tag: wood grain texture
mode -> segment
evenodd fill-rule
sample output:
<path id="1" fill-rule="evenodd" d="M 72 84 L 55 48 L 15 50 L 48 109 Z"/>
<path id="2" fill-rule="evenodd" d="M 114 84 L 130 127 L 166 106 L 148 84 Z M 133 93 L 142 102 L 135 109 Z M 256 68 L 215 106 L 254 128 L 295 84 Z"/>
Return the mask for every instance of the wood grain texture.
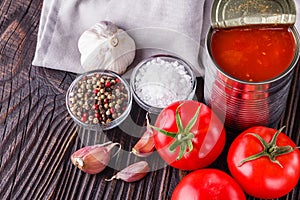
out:
<path id="1" fill-rule="evenodd" d="M 119 181 L 107 182 L 103 179 L 108 178 L 127 165 L 139 160 L 139 159 L 128 153 L 143 132 L 142 127 L 145 123 L 145 112 L 134 101 L 132 111 L 129 118 L 118 128 L 102 133 L 83 130 L 77 127 L 69 116 L 65 104 L 65 95 L 69 86 L 76 76 L 75 74 L 32 66 L 31 64 L 34 54 L 36 43 L 38 27 L 43 1 L 39 0 L 1 0 L 0 5 L 0 199 L 100 199 L 113 200 L 124 199 L 132 200 L 170 199 L 172 192 L 180 180 L 187 172 L 179 171 L 165 165 L 159 157 L 155 154 L 147 158 L 152 164 L 153 172 L 149 173 L 144 180 L 134 183 L 126 183 Z M 71 154 L 82 146 L 103 142 L 108 140 L 121 143 L 122 147 L 120 154 L 111 160 L 110 164 L 102 173 L 95 175 L 88 175 L 78 170 L 70 161 Z M 299 124 L 300 114 L 300 87 L 299 64 L 296 69 L 285 113 L 280 124 L 288 125 L 285 132 L 300 146 L 300 128 Z M 211 166 L 228 172 L 225 160 L 227 149 L 233 138 L 231 132 L 223 154 Z M 280 200 L 298 200 L 300 196 L 300 183 L 290 193 Z M 203 79 L 198 78 L 197 96 L 200 101 L 203 97 Z M 133 134 L 125 134 L 129 128 Z M 256 198 L 248 197 L 248 200 L 253 200 Z"/>

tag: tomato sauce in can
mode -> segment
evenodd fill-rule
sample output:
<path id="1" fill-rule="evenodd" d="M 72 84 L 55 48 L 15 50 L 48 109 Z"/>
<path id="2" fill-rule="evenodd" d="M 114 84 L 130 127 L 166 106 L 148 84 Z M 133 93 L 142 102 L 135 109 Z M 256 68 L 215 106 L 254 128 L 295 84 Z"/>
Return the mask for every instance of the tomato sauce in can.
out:
<path id="1" fill-rule="evenodd" d="M 245 28 L 223 29 L 217 29 L 212 32 L 211 46 L 212 54 L 216 63 L 227 74 L 240 80 L 251 82 L 259 82 L 269 80 L 283 73 L 290 65 L 293 59 L 295 51 L 295 42 L 291 31 L 287 26 L 282 28 Z"/>

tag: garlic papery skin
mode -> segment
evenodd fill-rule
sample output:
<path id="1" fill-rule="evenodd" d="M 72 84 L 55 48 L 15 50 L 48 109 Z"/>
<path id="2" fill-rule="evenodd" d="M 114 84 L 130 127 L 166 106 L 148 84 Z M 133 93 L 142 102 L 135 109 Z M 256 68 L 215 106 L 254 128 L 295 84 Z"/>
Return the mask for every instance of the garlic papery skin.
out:
<path id="1" fill-rule="evenodd" d="M 134 40 L 123 30 L 119 28 L 111 22 L 107 21 L 102 21 L 97 23 L 92 27 L 84 32 L 80 37 L 78 41 L 78 48 L 81 55 L 81 64 L 85 71 L 97 70 L 98 69 L 110 70 L 115 72 L 119 74 L 123 74 L 126 70 L 129 65 L 133 62 L 135 56 L 136 46 Z"/>

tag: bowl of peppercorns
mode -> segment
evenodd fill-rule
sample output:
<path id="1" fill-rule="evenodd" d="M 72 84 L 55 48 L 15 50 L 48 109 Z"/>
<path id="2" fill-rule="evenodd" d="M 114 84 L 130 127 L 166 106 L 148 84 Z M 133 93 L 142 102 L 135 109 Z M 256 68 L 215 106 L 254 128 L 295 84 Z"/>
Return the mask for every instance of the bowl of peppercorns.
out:
<path id="1" fill-rule="evenodd" d="M 66 96 L 66 104 L 68 112 L 74 121 L 79 125 L 85 128 L 95 130 L 108 130 L 114 128 L 124 121 L 130 112 L 132 103 L 132 97 L 129 86 L 126 80 L 116 73 L 108 70 L 95 70 L 83 74 L 79 76 L 73 81 L 68 90 Z"/>

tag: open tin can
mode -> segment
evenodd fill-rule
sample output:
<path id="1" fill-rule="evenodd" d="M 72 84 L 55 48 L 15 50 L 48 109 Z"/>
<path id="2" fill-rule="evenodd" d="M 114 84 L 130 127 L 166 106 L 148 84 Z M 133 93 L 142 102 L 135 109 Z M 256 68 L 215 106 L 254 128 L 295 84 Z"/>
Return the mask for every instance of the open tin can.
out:
<path id="1" fill-rule="evenodd" d="M 267 1 L 263 0 L 215 0 L 213 4 L 211 16 L 212 26 L 207 35 L 205 45 L 205 51 L 200 55 L 202 63 L 205 68 L 205 74 L 204 97 L 205 101 L 219 117 L 225 121 L 225 124 L 229 129 L 241 131 L 253 126 L 260 125 L 271 127 L 276 127 L 286 106 L 290 86 L 295 66 L 299 57 L 299 36 L 294 26 L 296 18 L 296 10 L 294 1 L 290 0 L 283 1 L 279 0 L 271 0 Z M 281 73 L 273 78 L 261 81 L 249 81 L 241 80 L 223 70 L 216 62 L 212 52 L 211 44 L 213 31 L 216 29 L 227 29 L 242 28 L 244 27 L 248 29 L 255 28 L 261 28 L 288 27 L 292 34 L 295 44 L 294 54 L 290 65 Z"/>

